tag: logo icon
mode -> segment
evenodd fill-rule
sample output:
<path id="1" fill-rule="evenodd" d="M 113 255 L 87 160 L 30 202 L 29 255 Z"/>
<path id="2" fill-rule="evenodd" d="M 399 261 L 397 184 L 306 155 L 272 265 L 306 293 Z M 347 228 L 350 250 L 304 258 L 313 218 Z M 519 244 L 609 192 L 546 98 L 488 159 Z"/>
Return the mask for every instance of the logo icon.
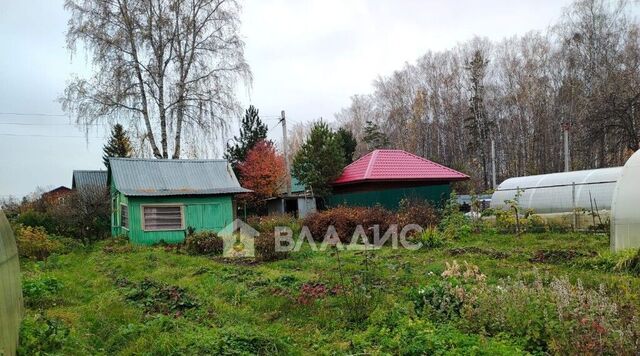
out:
<path id="1" fill-rule="evenodd" d="M 255 257 L 254 240 L 260 233 L 240 219 L 236 219 L 217 233 L 223 240 L 223 257 L 228 258 L 250 258 Z"/>

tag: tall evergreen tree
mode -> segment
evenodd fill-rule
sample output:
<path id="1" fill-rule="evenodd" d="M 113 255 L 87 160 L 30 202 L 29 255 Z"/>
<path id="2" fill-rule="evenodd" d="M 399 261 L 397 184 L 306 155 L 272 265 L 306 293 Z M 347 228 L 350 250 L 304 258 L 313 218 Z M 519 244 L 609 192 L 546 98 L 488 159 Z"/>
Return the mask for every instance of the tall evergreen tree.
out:
<path id="1" fill-rule="evenodd" d="M 368 149 L 371 150 L 383 148 L 387 147 L 390 143 L 388 138 L 386 134 L 381 131 L 379 125 L 369 120 L 367 120 L 365 124 L 363 140 L 367 145 Z"/>
<path id="2" fill-rule="evenodd" d="M 357 145 L 357 141 L 351 131 L 341 126 L 336 133 L 336 136 L 343 150 L 344 154 L 344 163 L 348 165 L 353 162 L 353 156 Z"/>
<path id="3" fill-rule="evenodd" d="M 268 128 L 260 119 L 258 110 L 252 104 L 246 111 L 241 123 L 240 133 L 239 136 L 233 136 L 234 144 L 232 145 L 227 144 L 227 146 L 224 158 L 227 159 L 237 173 L 238 164 L 246 159 L 247 154 L 252 147 L 259 141 L 266 139 Z"/>
<path id="4" fill-rule="evenodd" d="M 465 67 L 468 72 L 469 78 L 471 85 L 471 96 L 469 100 L 469 114 L 465 120 L 465 127 L 469 133 L 469 152 L 479 158 L 483 176 L 483 184 L 485 190 L 489 188 L 489 173 L 488 160 L 490 145 L 491 133 L 496 123 L 489 118 L 484 102 L 485 90 L 483 82 L 486 74 L 486 69 L 489 62 L 480 50 L 476 50 L 471 59 Z"/>
<path id="5" fill-rule="evenodd" d="M 336 135 L 325 122 L 320 121 L 313 126 L 307 138 L 295 156 L 293 161 L 292 172 L 293 176 L 306 186 L 311 187 L 315 195 L 319 197 L 325 197 L 331 193 L 330 183 L 340 175 L 345 165 L 344 158 L 344 152 Z"/>
<path id="6" fill-rule="evenodd" d="M 127 133 L 121 124 L 115 124 L 111 131 L 111 135 L 108 142 L 103 148 L 103 161 L 107 169 L 109 168 L 109 157 L 131 157 L 132 153 L 132 146 L 130 140 Z"/>

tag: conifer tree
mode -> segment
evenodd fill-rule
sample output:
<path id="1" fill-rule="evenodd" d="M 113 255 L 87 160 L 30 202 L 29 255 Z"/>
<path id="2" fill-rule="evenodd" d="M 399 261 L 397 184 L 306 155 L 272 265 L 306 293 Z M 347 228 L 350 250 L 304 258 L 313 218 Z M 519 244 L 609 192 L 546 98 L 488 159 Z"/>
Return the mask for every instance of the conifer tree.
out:
<path id="1" fill-rule="evenodd" d="M 465 127 L 469 134 L 468 148 L 470 153 L 479 159 L 482 171 L 483 181 L 483 186 L 485 190 L 489 188 L 489 171 L 488 167 L 491 133 L 495 126 L 495 122 L 488 116 L 485 104 L 485 88 L 483 83 L 486 75 L 486 70 L 489 62 L 480 50 L 476 50 L 465 68 L 468 73 L 468 77 L 471 84 L 470 92 L 471 96 L 469 100 L 469 114 L 465 120 Z"/>
<path id="2" fill-rule="evenodd" d="M 115 124 L 111 131 L 111 135 L 108 142 L 103 148 L 103 161 L 107 169 L 109 168 L 109 157 L 131 157 L 132 153 L 132 146 L 130 140 L 127 133 L 121 124 Z"/>
<path id="3" fill-rule="evenodd" d="M 246 159 L 247 154 L 256 143 L 267 138 L 268 127 L 260 120 L 258 108 L 257 110 L 252 104 L 246 111 L 241 123 L 240 133 L 239 136 L 234 136 L 235 143 L 232 145 L 227 144 L 226 150 L 224 157 L 232 166 L 234 170 L 237 174 L 238 164 Z"/>
<path id="4" fill-rule="evenodd" d="M 367 119 L 364 130 L 364 135 L 363 139 L 367 146 L 369 150 L 373 150 L 387 147 L 390 143 L 388 138 L 386 134 L 382 132 L 378 124 L 368 120 Z"/>
<path id="5" fill-rule="evenodd" d="M 325 197 L 331 193 L 331 188 L 330 183 L 340 175 L 345 165 L 344 160 L 344 152 L 336 135 L 325 122 L 320 121 L 313 126 L 306 140 L 296 154 L 294 158 L 292 170 L 292 175 L 307 187 L 311 187 L 315 195 L 319 197 Z"/>
<path id="6" fill-rule="evenodd" d="M 344 163 L 347 165 L 353 162 L 353 156 L 357 145 L 357 141 L 351 131 L 341 126 L 336 133 L 337 138 L 343 150 L 344 154 Z"/>

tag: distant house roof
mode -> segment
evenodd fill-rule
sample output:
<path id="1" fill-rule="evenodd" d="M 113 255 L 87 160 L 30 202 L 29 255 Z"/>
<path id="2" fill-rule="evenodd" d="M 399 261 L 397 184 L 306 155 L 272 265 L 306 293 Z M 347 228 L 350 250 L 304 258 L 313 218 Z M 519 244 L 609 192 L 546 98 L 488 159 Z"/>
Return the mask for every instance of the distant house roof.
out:
<path id="1" fill-rule="evenodd" d="M 73 170 L 72 189 L 80 189 L 100 187 L 107 187 L 107 182 L 108 172 L 105 170 Z"/>
<path id="2" fill-rule="evenodd" d="M 291 177 L 291 189 L 292 193 L 298 193 L 305 192 L 306 190 L 305 185 L 298 180 L 297 178 L 293 177 Z"/>
<path id="3" fill-rule="evenodd" d="M 341 175 L 332 183 L 336 185 L 349 184 L 370 181 L 450 181 L 465 180 L 469 178 L 468 176 L 455 170 L 402 150 L 383 149 L 373 151 L 353 162 L 344 169 Z"/>
<path id="4" fill-rule="evenodd" d="M 297 178 L 293 177 L 291 177 L 291 193 L 294 194 L 305 193 L 306 191 L 305 185 L 300 182 Z M 287 193 L 287 188 L 286 184 L 282 184 L 282 185 L 278 190 L 279 194 L 284 195 L 288 194 Z"/>
<path id="5" fill-rule="evenodd" d="M 50 199 L 61 198 L 72 192 L 73 191 L 69 188 L 65 186 L 60 186 L 56 188 L 46 192 L 41 195 L 45 199 Z"/>
<path id="6" fill-rule="evenodd" d="M 112 179 L 117 190 L 127 196 L 156 196 L 229 194 L 251 192 L 240 186 L 236 177 L 226 160 L 176 160 L 154 159 L 118 158 L 109 158 Z"/>

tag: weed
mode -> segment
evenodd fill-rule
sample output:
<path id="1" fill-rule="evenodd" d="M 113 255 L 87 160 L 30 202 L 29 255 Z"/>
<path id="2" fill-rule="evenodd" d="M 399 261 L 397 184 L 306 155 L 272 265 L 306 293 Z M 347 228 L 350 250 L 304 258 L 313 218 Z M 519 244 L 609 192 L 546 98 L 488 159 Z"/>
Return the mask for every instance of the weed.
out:
<path id="1" fill-rule="evenodd" d="M 157 313 L 167 315 L 172 314 L 176 317 L 182 316 L 186 310 L 197 307 L 199 304 L 194 297 L 182 288 L 153 281 L 148 278 L 136 284 L 129 286 L 129 290 L 126 295 L 126 299 L 142 306 L 147 314 L 155 314 Z M 122 281 L 120 285 L 127 285 L 126 281 Z"/>
<path id="2" fill-rule="evenodd" d="M 534 256 L 530 258 L 530 262 L 539 263 L 560 263 L 567 262 L 579 257 L 592 257 L 597 255 L 596 251 L 586 252 L 571 249 L 567 250 L 555 250 L 539 250 L 535 251 Z"/>
<path id="3" fill-rule="evenodd" d="M 36 279 L 27 279 L 23 280 L 22 286 L 24 301 L 27 306 L 41 308 L 52 302 L 55 298 L 57 293 L 63 288 L 63 284 L 58 279 L 51 277 L 44 277 Z"/>

